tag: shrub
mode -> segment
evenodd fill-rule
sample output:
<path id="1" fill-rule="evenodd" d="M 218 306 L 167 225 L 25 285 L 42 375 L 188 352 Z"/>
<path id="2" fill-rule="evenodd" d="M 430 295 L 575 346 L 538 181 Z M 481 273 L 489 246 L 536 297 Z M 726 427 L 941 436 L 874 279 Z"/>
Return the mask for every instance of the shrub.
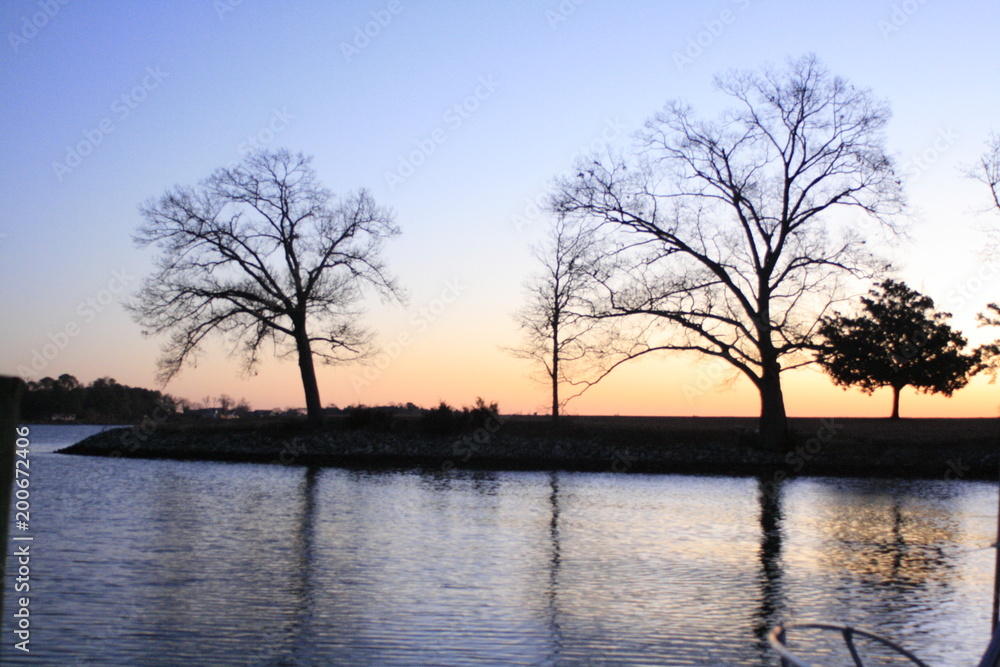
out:
<path id="1" fill-rule="evenodd" d="M 486 404 L 482 398 L 477 398 L 476 406 L 463 408 L 460 412 L 443 401 L 435 408 L 423 412 L 420 421 L 421 431 L 430 435 L 454 435 L 469 432 L 495 422 L 499 411 L 497 403 Z"/>
<path id="2" fill-rule="evenodd" d="M 477 399 L 475 407 L 465 409 L 469 416 L 469 427 L 472 429 L 482 428 L 495 421 L 499 413 L 498 403 L 494 402 L 487 405 L 481 397 L 477 397 Z"/>
<path id="3" fill-rule="evenodd" d="M 445 402 L 441 401 L 438 407 L 427 410 L 422 413 L 420 421 L 421 432 L 431 435 L 451 435 L 459 430 L 458 416 L 461 415 Z"/>

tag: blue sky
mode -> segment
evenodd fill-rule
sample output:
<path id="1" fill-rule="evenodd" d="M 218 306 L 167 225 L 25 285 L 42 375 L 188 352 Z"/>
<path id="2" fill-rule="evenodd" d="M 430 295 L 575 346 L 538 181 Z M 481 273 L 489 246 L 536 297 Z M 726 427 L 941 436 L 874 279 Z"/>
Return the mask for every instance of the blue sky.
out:
<path id="1" fill-rule="evenodd" d="M 595 141 L 627 144 L 630 134 L 670 99 L 685 99 L 710 117 L 727 102 L 712 90 L 712 75 L 815 52 L 830 70 L 890 101 L 893 111 L 888 143 L 905 170 L 913 220 L 912 240 L 894 244 L 905 264 L 899 276 L 956 314 L 955 324 L 975 338 L 973 314 L 996 296 L 1000 281 L 973 253 L 983 244 L 979 227 L 1000 224 L 982 193 L 957 170 L 976 158 L 991 130 L 999 130 L 997 30 L 1000 6 L 990 2 L 893 1 L 818 3 L 736 0 L 699 3 L 580 0 L 489 2 L 189 2 L 95 3 L 6 1 L 0 9 L 0 138 L 5 149 L 0 164 L 0 260 L 3 272 L 0 372 L 13 373 L 70 326 L 74 332 L 38 376 L 70 372 L 86 382 L 107 374 L 127 383 L 152 387 L 159 341 L 144 338 L 119 305 L 150 268 L 151 254 L 132 245 L 138 204 L 176 184 L 193 184 L 255 144 L 310 153 L 322 182 L 338 193 L 367 186 L 379 203 L 393 208 L 404 234 L 388 247 L 388 260 L 411 297 L 407 307 L 372 303 L 369 320 L 387 342 L 411 330 L 413 317 L 455 284 L 461 294 L 363 387 L 357 388 L 357 368 L 327 369 L 320 380 L 324 403 L 448 400 L 463 405 L 480 393 L 512 409 L 530 411 L 544 406 L 545 389 L 527 380 L 528 368 L 502 351 L 518 340 L 509 314 L 520 305 L 521 285 L 533 269 L 528 248 L 546 229 L 530 204 Z M 696 357 L 638 364 L 576 406 L 581 412 L 754 413 L 757 400 L 740 386 L 697 404 L 678 404 L 679 386 L 705 373 Z M 294 362 L 267 363 L 258 377 L 245 379 L 220 345 L 167 389 L 193 399 L 225 392 L 262 406 L 302 404 Z M 861 414 L 867 399 L 832 388 L 806 372 L 802 381 L 819 401 Z M 996 402 L 985 385 L 974 410 L 994 415 Z M 958 404 L 961 393 L 947 405 L 927 398 L 931 411 Z"/>

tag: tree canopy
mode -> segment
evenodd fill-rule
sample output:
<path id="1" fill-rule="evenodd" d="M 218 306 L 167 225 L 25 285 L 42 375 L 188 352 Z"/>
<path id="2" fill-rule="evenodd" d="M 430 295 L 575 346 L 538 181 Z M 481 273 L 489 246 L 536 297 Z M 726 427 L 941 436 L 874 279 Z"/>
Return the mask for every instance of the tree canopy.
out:
<path id="1" fill-rule="evenodd" d="M 125 423 L 136 422 L 160 409 L 173 414 L 178 402 L 172 396 L 154 390 L 124 385 L 109 377 L 100 378 L 87 385 L 81 383 L 71 374 L 62 374 L 58 378 L 44 377 L 28 383 L 22 402 L 21 416 L 25 420 L 47 421 L 56 415 L 70 415 L 81 421 L 113 423 Z"/>
<path id="2" fill-rule="evenodd" d="M 946 323 L 951 314 L 935 311 L 933 299 L 919 293 L 902 283 L 890 279 L 882 282 L 861 300 L 862 311 L 854 317 L 838 315 L 823 319 L 819 331 L 822 342 L 817 361 L 837 384 L 845 387 L 856 386 L 868 394 L 881 387 L 891 387 L 893 391 L 892 418 L 899 418 L 899 396 L 902 389 L 909 386 L 926 393 L 939 393 L 949 396 L 955 391 L 965 386 L 980 367 L 980 352 L 965 353 L 966 339 Z"/>
<path id="3" fill-rule="evenodd" d="M 694 351 L 724 360 L 753 383 L 761 396 L 761 435 L 766 443 L 777 446 L 786 440 L 787 424 L 780 373 L 808 361 L 818 320 L 836 296 L 843 276 L 871 277 L 883 268 L 865 247 L 864 225 L 871 221 L 893 231 L 893 218 L 903 205 L 900 184 L 885 146 L 884 129 L 890 116 L 888 106 L 867 91 L 830 74 L 812 55 L 790 62 L 785 70 L 767 67 L 757 72 L 732 72 L 716 80 L 717 86 L 735 105 L 716 121 L 700 120 L 688 105 L 674 101 L 645 125 L 632 155 L 607 154 L 578 165 L 576 177 L 562 179 L 551 207 L 556 214 L 594 222 L 615 234 L 614 270 L 607 279 L 596 281 L 590 314 L 600 318 L 629 318 L 643 340 L 637 353 L 634 340 L 626 341 L 623 357 L 665 350 Z M 853 211 L 850 215 L 832 216 L 834 210 Z"/>
<path id="4" fill-rule="evenodd" d="M 313 358 L 332 363 L 362 359 L 370 353 L 371 333 L 358 323 L 365 287 L 389 299 L 400 294 L 381 257 L 383 242 L 399 233 L 390 210 L 377 206 L 365 189 L 339 199 L 319 184 L 309 157 L 282 149 L 272 152 L 261 150 L 248 156 L 234 168 L 220 168 L 196 187 L 176 187 L 139 208 L 145 221 L 135 239 L 140 246 L 153 246 L 158 250 L 157 271 L 146 279 L 130 310 L 148 335 L 170 334 L 160 361 L 160 378 L 167 383 L 192 358 L 207 336 L 218 333 L 240 348 L 246 372 L 253 372 L 266 343 L 280 354 L 296 354 L 310 418 L 319 419 L 322 411 Z"/>

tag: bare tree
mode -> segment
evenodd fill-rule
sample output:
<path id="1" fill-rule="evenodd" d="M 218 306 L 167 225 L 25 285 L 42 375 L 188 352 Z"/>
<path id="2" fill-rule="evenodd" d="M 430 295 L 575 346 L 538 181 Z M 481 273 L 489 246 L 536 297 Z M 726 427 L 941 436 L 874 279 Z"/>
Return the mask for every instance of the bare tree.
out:
<path id="1" fill-rule="evenodd" d="M 548 243 L 532 247 L 532 253 L 543 269 L 526 284 L 527 304 L 513 316 L 521 329 L 523 337 L 521 345 L 510 350 L 516 357 L 532 361 L 544 370 L 544 381 L 551 386 L 551 413 L 553 421 L 558 421 L 561 408 L 597 381 L 581 376 L 581 364 L 593 355 L 594 348 L 591 336 L 598 321 L 582 312 L 588 307 L 585 298 L 591 290 L 590 284 L 599 259 L 593 232 L 570 224 L 561 216 L 553 225 Z M 560 398 L 560 385 L 583 386 L 582 390 L 572 396 Z"/>
<path id="2" fill-rule="evenodd" d="M 716 79 L 717 87 L 737 103 L 716 122 L 698 120 L 688 106 L 673 102 L 646 124 L 633 156 L 611 155 L 580 166 L 576 177 L 563 179 L 550 207 L 555 213 L 597 222 L 618 232 L 617 272 L 599 286 L 602 317 L 638 320 L 648 337 L 639 354 L 664 350 L 688 350 L 723 359 L 752 381 L 761 397 L 760 431 L 763 442 L 775 447 L 787 439 L 787 421 L 781 385 L 781 372 L 808 362 L 816 325 L 847 276 L 872 277 L 881 269 L 863 246 L 862 228 L 871 220 L 894 232 L 893 215 L 903 210 L 901 187 L 884 146 L 883 130 L 890 115 L 887 105 L 825 70 L 813 56 L 805 56 L 781 71 L 768 67 L 759 72 L 734 72 Z M 836 209 L 861 214 L 829 216 Z"/>
<path id="3" fill-rule="evenodd" d="M 988 139 L 985 150 L 977 164 L 965 170 L 968 176 L 981 182 L 988 187 L 995 207 L 1000 210 L 1000 134 L 994 134 Z"/>
<path id="4" fill-rule="evenodd" d="M 233 168 L 220 168 L 196 187 L 177 187 L 139 207 L 145 222 L 138 230 L 136 243 L 158 249 L 157 271 L 148 277 L 129 309 L 148 335 L 170 334 L 159 363 L 161 380 L 166 383 L 190 360 L 207 336 L 218 332 L 241 349 L 246 372 L 253 372 L 266 342 L 279 354 L 296 353 L 310 420 L 321 417 L 321 405 L 313 356 L 329 364 L 360 359 L 370 353 L 371 332 L 358 325 L 359 303 L 369 287 L 386 298 L 400 295 L 380 256 L 384 240 L 398 234 L 391 211 L 377 206 L 365 190 L 338 199 L 318 183 L 309 157 L 280 150 L 255 152 Z"/>
<path id="5" fill-rule="evenodd" d="M 978 162 L 963 169 L 966 176 L 981 183 L 986 186 L 992 199 L 989 210 L 995 208 L 1000 212 L 1000 134 L 992 134 L 987 141 L 985 149 Z M 1000 229 L 989 228 L 985 230 L 987 241 L 980 254 L 983 259 L 994 260 L 1000 255 Z"/>

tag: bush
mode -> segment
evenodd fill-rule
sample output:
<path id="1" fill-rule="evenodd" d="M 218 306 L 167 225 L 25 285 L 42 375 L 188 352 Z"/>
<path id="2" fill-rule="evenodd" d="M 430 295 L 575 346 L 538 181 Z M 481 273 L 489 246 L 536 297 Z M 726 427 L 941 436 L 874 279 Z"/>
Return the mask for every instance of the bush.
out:
<path id="1" fill-rule="evenodd" d="M 470 423 L 469 425 L 471 429 L 475 429 L 484 427 L 495 421 L 499 413 L 498 403 L 492 402 L 488 406 L 481 397 L 478 397 L 474 408 L 466 408 L 466 411 L 469 415 Z"/>
<path id="2" fill-rule="evenodd" d="M 475 407 L 467 407 L 459 411 L 442 401 L 438 407 L 424 411 L 421 416 L 420 425 L 422 432 L 429 435 L 455 435 L 475 430 L 496 421 L 499 411 L 497 403 L 486 404 L 482 398 L 478 398 Z"/>
<path id="3" fill-rule="evenodd" d="M 421 431 L 430 435 L 449 435 L 455 433 L 459 428 L 458 417 L 460 413 L 456 412 L 453 408 L 443 401 L 437 407 L 427 410 L 421 414 L 420 423 Z"/>

